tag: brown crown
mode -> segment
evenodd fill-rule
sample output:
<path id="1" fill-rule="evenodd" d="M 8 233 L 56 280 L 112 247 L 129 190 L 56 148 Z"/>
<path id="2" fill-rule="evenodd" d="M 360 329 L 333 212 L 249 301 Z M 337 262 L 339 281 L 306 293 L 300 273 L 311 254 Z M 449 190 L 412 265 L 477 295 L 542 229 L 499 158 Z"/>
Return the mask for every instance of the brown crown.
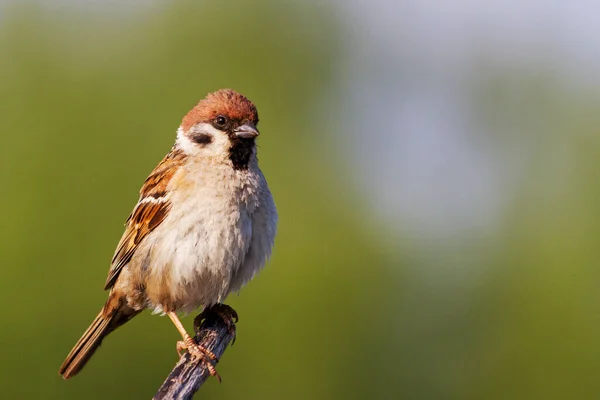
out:
<path id="1" fill-rule="evenodd" d="M 258 121 L 258 114 L 256 108 L 251 101 L 244 96 L 231 89 L 223 89 L 210 93 L 185 115 L 180 126 L 186 131 L 195 124 L 202 122 L 210 122 L 219 115 L 224 115 L 232 120 L 245 121 L 250 121 L 257 125 Z"/>

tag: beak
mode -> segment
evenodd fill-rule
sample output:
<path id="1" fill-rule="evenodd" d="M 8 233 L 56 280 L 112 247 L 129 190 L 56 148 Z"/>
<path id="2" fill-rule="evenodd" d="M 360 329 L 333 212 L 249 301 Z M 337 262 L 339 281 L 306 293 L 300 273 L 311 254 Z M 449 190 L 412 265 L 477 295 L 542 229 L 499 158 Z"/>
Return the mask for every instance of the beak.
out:
<path id="1" fill-rule="evenodd" d="M 234 132 L 238 138 L 239 137 L 245 139 L 251 139 L 256 137 L 260 134 L 259 133 L 258 129 L 255 127 L 253 123 L 246 123 L 246 124 L 239 126 L 236 130 L 235 128 Z"/>

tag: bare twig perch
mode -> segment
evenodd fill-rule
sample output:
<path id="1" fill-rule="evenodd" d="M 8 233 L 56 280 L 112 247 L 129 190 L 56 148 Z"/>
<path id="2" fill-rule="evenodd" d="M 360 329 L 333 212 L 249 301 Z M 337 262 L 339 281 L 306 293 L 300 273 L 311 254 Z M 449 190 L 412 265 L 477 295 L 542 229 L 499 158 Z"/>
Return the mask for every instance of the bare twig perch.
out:
<path id="1" fill-rule="evenodd" d="M 233 319 L 237 319 L 235 311 L 226 305 L 218 304 L 203 312 L 194 319 L 194 329 L 196 333 L 195 339 L 199 345 L 212 352 L 219 360 L 230 342 L 235 341 L 235 326 Z M 168 399 L 189 400 L 205 381 L 211 376 L 207 364 L 199 360 L 194 360 L 189 353 L 185 352 L 157 392 L 152 400 L 164 400 Z"/>

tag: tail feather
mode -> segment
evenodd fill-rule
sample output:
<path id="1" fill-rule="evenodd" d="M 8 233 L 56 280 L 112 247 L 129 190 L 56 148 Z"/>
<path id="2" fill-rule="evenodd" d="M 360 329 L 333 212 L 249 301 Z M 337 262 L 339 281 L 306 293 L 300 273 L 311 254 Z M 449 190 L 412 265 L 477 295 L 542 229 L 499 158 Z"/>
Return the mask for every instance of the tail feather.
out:
<path id="1" fill-rule="evenodd" d="M 105 306 L 75 345 L 66 358 L 59 370 L 59 374 L 63 376 L 64 379 L 68 379 L 79 373 L 89 360 L 100 345 L 105 336 L 126 322 L 138 313 L 130 308 L 125 306 L 110 307 L 109 301 Z"/>

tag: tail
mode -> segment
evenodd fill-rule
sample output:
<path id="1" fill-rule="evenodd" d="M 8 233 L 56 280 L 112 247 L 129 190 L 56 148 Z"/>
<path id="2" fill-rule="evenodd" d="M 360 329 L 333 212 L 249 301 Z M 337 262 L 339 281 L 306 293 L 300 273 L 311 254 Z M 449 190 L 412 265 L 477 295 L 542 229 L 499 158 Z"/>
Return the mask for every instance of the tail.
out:
<path id="1" fill-rule="evenodd" d="M 65 379 L 68 379 L 79 373 L 89 360 L 100 345 L 104 337 L 129 320 L 139 312 L 132 309 L 125 304 L 125 301 L 110 298 L 101 311 L 73 348 L 66 358 L 59 370 L 59 374 Z"/>

